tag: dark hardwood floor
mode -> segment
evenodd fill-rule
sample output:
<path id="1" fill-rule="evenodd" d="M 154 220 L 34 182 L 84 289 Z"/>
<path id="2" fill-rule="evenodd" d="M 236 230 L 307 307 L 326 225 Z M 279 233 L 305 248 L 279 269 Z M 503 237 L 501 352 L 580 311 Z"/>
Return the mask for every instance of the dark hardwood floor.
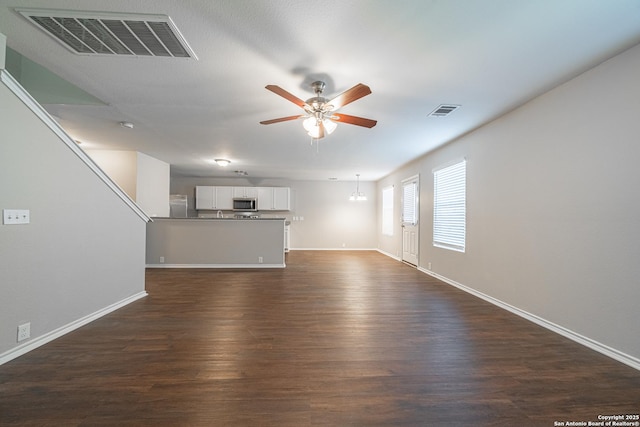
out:
<path id="1" fill-rule="evenodd" d="M 287 269 L 250 270 L 155 269 L 147 271 L 148 296 L 0 367 L 0 425 L 32 426 L 428 426 L 554 426 L 554 422 L 598 421 L 598 415 L 640 414 L 640 372 L 502 310 L 376 252 L 294 251 L 287 255 Z"/>

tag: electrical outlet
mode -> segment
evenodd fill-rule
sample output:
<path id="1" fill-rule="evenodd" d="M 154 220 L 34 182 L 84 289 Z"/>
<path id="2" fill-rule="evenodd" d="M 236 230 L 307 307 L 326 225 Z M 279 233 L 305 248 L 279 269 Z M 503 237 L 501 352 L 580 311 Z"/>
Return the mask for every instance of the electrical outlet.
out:
<path id="1" fill-rule="evenodd" d="M 432 266 L 431 262 L 429 262 L 427 268 L 429 270 L 433 269 L 432 268 Z"/>
<path id="2" fill-rule="evenodd" d="M 166 257 L 162 256 L 159 258 L 159 262 L 161 263 L 164 263 L 165 262 L 165 258 Z"/>
<path id="3" fill-rule="evenodd" d="M 258 263 L 261 263 L 259 264 L 263 263 L 263 257 L 261 256 L 259 257 L 258 258 Z"/>
<path id="4" fill-rule="evenodd" d="M 20 342 L 30 338 L 30 323 L 26 323 L 18 326 L 17 341 Z"/>

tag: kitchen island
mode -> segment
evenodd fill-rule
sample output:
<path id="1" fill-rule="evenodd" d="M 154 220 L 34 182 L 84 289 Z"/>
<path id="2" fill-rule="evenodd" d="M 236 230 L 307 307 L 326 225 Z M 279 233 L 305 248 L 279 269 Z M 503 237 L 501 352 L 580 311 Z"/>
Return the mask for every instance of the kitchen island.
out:
<path id="1" fill-rule="evenodd" d="M 154 218 L 147 226 L 146 251 L 146 266 L 156 268 L 285 268 L 285 218 L 236 219 L 232 218 Z"/>

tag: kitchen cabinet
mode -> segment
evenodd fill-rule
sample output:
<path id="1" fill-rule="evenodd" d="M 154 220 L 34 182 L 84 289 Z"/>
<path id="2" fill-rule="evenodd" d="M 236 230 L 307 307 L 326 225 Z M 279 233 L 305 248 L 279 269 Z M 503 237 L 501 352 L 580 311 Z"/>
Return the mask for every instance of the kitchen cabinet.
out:
<path id="1" fill-rule="evenodd" d="M 215 204 L 215 187 L 209 186 L 196 186 L 196 210 L 211 209 L 216 209 Z"/>
<path id="2" fill-rule="evenodd" d="M 257 202 L 258 210 L 262 211 L 265 210 L 271 210 L 286 211 L 290 210 L 290 187 L 257 187 Z"/>
<path id="3" fill-rule="evenodd" d="M 200 186 L 196 186 L 196 210 L 231 210 L 233 207 L 233 187 Z"/>
<path id="4" fill-rule="evenodd" d="M 244 187 L 222 186 L 196 186 L 196 210 L 233 210 L 233 198 L 257 198 L 257 209 L 261 211 L 290 211 L 290 187 Z"/>
<path id="5" fill-rule="evenodd" d="M 273 197 L 274 201 L 274 210 L 283 210 L 290 211 L 290 187 L 274 187 Z"/>
<path id="6" fill-rule="evenodd" d="M 233 210 L 233 187 L 227 186 L 220 186 L 216 188 L 216 209 L 221 210 Z"/>
<path id="7" fill-rule="evenodd" d="M 232 187 L 233 189 L 233 197 L 236 198 L 257 198 L 257 188 L 255 187 Z"/>

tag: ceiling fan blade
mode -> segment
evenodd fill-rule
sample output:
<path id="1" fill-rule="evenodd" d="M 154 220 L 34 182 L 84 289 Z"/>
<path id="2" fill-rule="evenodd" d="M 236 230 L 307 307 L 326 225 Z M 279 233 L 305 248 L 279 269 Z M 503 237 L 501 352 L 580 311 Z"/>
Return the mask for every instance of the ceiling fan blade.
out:
<path id="1" fill-rule="evenodd" d="M 361 83 L 360 83 L 355 86 L 347 90 L 341 94 L 335 97 L 327 103 L 333 106 L 334 110 L 336 110 L 342 107 L 367 95 L 372 93 L 369 87 Z"/>
<path id="2" fill-rule="evenodd" d="M 269 120 L 261 121 L 260 124 L 266 125 L 276 123 L 293 120 L 295 120 L 306 116 L 304 115 L 296 115 L 294 116 L 290 116 L 273 119 Z"/>
<path id="3" fill-rule="evenodd" d="M 338 113 L 334 113 L 331 117 L 331 120 L 338 122 L 350 124 L 370 128 L 374 127 L 378 122 L 375 120 L 360 117 Z"/>
<path id="4" fill-rule="evenodd" d="M 302 100 L 285 90 L 276 85 L 267 85 L 265 88 L 299 106 L 303 108 L 308 107 L 308 104 Z"/>

